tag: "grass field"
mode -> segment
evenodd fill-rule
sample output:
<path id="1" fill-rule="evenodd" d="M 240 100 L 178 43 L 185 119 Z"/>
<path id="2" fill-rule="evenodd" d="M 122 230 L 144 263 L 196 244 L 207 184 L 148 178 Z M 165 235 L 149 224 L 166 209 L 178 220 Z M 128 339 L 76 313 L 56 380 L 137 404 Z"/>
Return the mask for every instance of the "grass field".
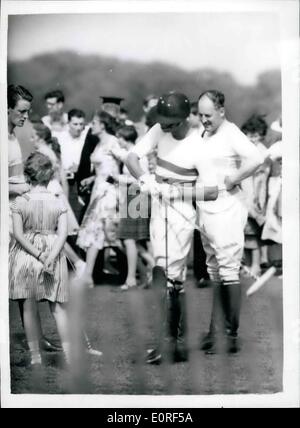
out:
<path id="1" fill-rule="evenodd" d="M 199 338 L 208 328 L 211 306 L 212 288 L 199 289 L 195 287 L 193 278 L 189 277 L 186 286 L 187 293 L 190 357 L 188 362 L 173 364 L 165 362 L 159 366 L 150 366 L 143 363 L 144 351 L 153 341 L 153 321 L 156 309 L 154 303 L 152 290 L 137 289 L 129 292 L 118 292 L 117 285 L 102 285 L 88 291 L 86 313 L 86 329 L 93 347 L 104 352 L 102 357 L 88 355 L 85 365 L 81 393 L 106 394 L 189 395 L 259 393 L 273 393 L 282 391 L 283 337 L 282 316 L 282 282 L 278 277 L 274 277 L 261 289 L 248 299 L 245 294 L 252 281 L 247 279 L 242 280 L 243 303 L 241 315 L 240 334 L 242 346 L 240 353 L 231 356 L 224 353 L 208 356 L 199 350 Z M 35 393 L 60 394 L 70 393 L 68 381 L 69 377 L 61 353 L 43 353 L 43 364 L 40 382 L 36 384 L 31 370 L 28 366 L 28 353 L 24 346 L 24 335 L 20 320 L 17 303 L 10 302 L 11 389 L 14 394 Z M 58 342 L 56 328 L 46 302 L 39 304 L 44 333 L 55 342 Z"/>

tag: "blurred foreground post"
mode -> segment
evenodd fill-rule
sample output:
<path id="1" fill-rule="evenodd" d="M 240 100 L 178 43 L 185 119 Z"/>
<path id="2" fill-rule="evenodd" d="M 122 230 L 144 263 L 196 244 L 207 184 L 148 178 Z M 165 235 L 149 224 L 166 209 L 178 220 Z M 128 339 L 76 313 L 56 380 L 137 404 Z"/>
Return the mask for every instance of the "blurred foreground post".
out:
<path id="1" fill-rule="evenodd" d="M 70 364 L 70 393 L 91 393 L 91 386 L 88 374 L 88 367 L 86 347 L 84 334 L 85 316 L 87 305 L 87 285 L 84 281 L 71 277 L 70 282 L 70 305 L 69 309 L 71 353 Z"/>

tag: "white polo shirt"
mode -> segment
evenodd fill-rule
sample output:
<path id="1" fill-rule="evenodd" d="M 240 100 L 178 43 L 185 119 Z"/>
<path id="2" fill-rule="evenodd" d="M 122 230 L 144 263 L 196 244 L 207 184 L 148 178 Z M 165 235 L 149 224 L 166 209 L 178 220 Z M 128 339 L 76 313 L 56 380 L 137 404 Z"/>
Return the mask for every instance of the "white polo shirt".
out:
<path id="1" fill-rule="evenodd" d="M 155 175 L 158 182 L 165 179 L 171 180 L 174 184 L 187 183 L 194 183 L 198 180 L 207 186 L 214 186 L 217 184 L 214 171 L 207 153 L 203 151 L 202 146 L 198 141 L 202 139 L 198 129 L 190 129 L 187 135 L 184 139 L 180 140 L 175 139 L 171 133 L 166 133 L 162 131 L 160 124 L 155 124 L 137 143 L 130 151 L 135 154 L 140 158 L 149 154 L 155 149 L 157 149 L 157 165 Z"/>
<path id="2" fill-rule="evenodd" d="M 264 159 L 262 155 L 258 149 L 234 123 L 224 120 L 215 134 L 209 137 L 200 139 L 198 144 L 202 147 L 202 151 L 210 158 L 217 177 L 218 185 L 219 189 L 224 189 L 224 179 L 240 169 L 244 161 L 252 159 L 262 163 Z M 244 194 L 237 185 L 233 190 L 229 191 L 221 190 L 216 201 L 200 201 L 197 203 L 199 208 L 207 211 L 214 212 L 222 211 L 228 208 L 237 199 L 244 200 Z M 201 128 L 200 132 L 202 136 L 205 129 Z"/>
<path id="3" fill-rule="evenodd" d="M 25 182 L 23 162 L 21 150 L 20 145 L 14 133 L 8 135 L 8 179 L 10 184 L 24 184 Z"/>

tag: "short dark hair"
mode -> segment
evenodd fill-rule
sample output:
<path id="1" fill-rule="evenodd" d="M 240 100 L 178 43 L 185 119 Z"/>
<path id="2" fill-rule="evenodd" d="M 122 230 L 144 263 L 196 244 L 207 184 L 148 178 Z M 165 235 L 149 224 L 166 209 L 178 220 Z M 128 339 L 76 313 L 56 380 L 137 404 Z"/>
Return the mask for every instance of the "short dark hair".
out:
<path id="1" fill-rule="evenodd" d="M 261 136 L 264 137 L 267 133 L 268 126 L 262 115 L 253 114 L 242 126 L 241 128 L 242 132 L 246 134 L 249 133 L 257 133 Z"/>
<path id="2" fill-rule="evenodd" d="M 24 167 L 24 174 L 28 183 L 32 184 L 34 186 L 38 185 L 42 185 L 47 186 L 54 174 L 54 168 L 52 163 L 48 156 L 47 156 L 37 151 L 32 153 L 31 153 L 25 162 Z"/>
<path id="3" fill-rule="evenodd" d="M 103 110 L 98 110 L 97 112 L 96 110 L 95 116 L 97 116 L 99 120 L 104 126 L 106 132 L 111 135 L 115 135 L 118 127 L 118 123 L 117 122 L 113 116 L 107 112 Z"/>
<path id="4" fill-rule="evenodd" d="M 39 137 L 45 141 L 47 143 L 51 140 L 52 136 L 51 131 L 42 121 L 35 121 L 37 122 L 32 122 L 33 127 Z"/>
<path id="5" fill-rule="evenodd" d="M 221 91 L 215 90 L 208 90 L 203 92 L 199 95 L 198 102 L 203 96 L 207 96 L 213 103 L 215 108 L 218 109 L 223 108 L 225 104 L 225 96 Z"/>
<path id="6" fill-rule="evenodd" d="M 32 94 L 25 88 L 23 86 L 19 85 L 10 84 L 7 88 L 7 98 L 8 108 L 13 108 L 17 105 L 18 100 L 23 99 L 29 102 L 31 102 L 33 98 Z"/>
<path id="7" fill-rule="evenodd" d="M 119 128 L 117 132 L 118 136 L 124 138 L 124 140 L 132 143 L 136 143 L 135 142 L 138 136 L 138 134 L 135 127 L 132 125 L 125 125 L 120 128 Z"/>
<path id="8" fill-rule="evenodd" d="M 44 99 L 46 100 L 50 98 L 56 98 L 57 100 L 57 102 L 64 102 L 65 100 L 65 99 L 64 95 L 62 91 L 58 89 L 59 90 L 56 90 L 50 91 L 45 94 Z"/>
<path id="9" fill-rule="evenodd" d="M 82 110 L 74 108 L 75 109 L 71 109 L 68 113 L 68 120 L 71 121 L 72 117 L 83 118 L 85 118 L 85 114 Z"/>

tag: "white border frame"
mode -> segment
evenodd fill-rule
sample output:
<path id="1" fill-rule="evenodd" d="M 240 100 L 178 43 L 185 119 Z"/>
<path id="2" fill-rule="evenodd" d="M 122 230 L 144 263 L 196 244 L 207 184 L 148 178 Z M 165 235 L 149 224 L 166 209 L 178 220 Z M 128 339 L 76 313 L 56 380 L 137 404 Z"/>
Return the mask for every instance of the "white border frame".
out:
<path id="1" fill-rule="evenodd" d="M 80 407 L 125 408 L 158 407 L 186 407 L 190 408 L 219 407 L 298 407 L 300 378 L 299 373 L 299 233 L 299 82 L 299 4 L 297 0 L 249 1 L 158 1 L 26 1 L 2 0 L 1 6 L 0 75 L 0 137 L 2 142 L 7 140 L 6 101 L 7 31 L 8 14 L 36 14 L 53 13 L 57 14 L 104 13 L 172 12 L 212 12 L 216 13 L 233 12 L 274 12 L 280 16 L 282 89 L 282 108 L 284 151 L 283 164 L 283 253 L 284 267 L 283 290 L 284 316 L 284 359 L 283 380 L 284 392 L 275 394 L 261 394 L 197 396 L 134 396 L 112 395 L 35 395 L 10 394 L 8 311 L 8 300 L 7 281 L 2 280 L 0 294 L 1 397 L 2 407 Z M 8 277 L 8 227 L 8 201 L 7 146 L 2 143 L 0 148 L 1 152 L 1 205 L 0 209 L 1 219 L 0 278 L 4 279 Z"/>

